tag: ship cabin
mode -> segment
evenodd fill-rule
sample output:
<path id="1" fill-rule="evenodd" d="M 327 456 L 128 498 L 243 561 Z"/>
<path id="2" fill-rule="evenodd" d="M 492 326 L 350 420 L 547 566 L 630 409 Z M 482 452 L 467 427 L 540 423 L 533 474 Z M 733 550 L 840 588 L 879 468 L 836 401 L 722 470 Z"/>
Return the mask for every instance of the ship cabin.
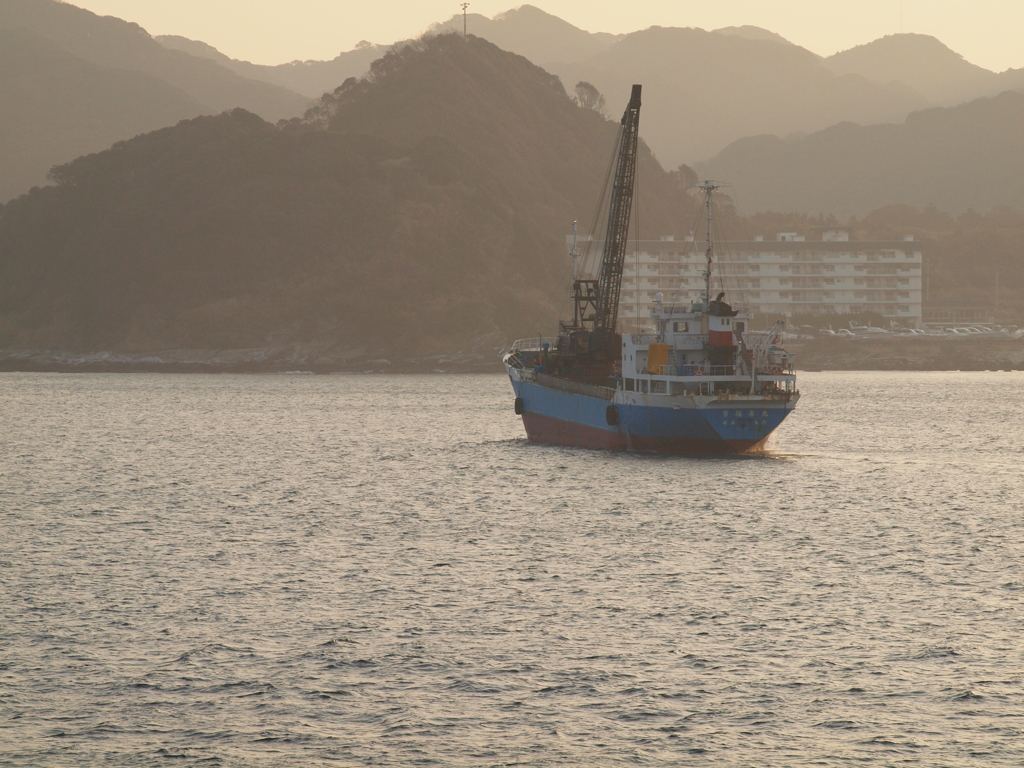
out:
<path id="1" fill-rule="evenodd" d="M 622 335 L 621 376 L 617 386 L 620 390 L 654 394 L 708 395 L 726 393 L 746 394 L 796 392 L 793 371 L 793 356 L 779 346 L 778 330 L 752 333 L 749 329 L 751 314 L 745 309 L 734 310 L 725 303 L 711 302 L 707 310 L 701 302 L 686 307 L 658 305 L 651 311 L 654 332 Z"/>

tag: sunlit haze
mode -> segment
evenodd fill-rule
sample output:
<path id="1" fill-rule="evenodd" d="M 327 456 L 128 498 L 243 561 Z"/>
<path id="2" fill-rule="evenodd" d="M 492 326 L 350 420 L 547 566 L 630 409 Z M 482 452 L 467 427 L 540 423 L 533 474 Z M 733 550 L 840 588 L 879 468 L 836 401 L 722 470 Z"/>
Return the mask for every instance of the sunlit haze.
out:
<path id="1" fill-rule="evenodd" d="M 823 56 L 901 31 L 932 35 L 975 64 L 996 71 L 1024 66 L 1024 50 L 1019 43 L 1024 33 L 1024 3 L 1014 0 L 868 0 L 840 3 L 818 0 L 724 0 L 712 4 L 687 0 L 639 0 L 626 4 L 595 4 L 587 0 L 538 0 L 534 5 L 590 32 L 625 33 L 653 26 L 693 26 L 709 29 L 737 25 L 756 25 L 770 30 Z M 305 0 L 251 2 L 240 0 L 80 0 L 74 3 L 100 14 L 116 16 L 139 24 L 152 34 L 176 34 L 209 43 L 232 57 L 270 65 L 298 59 L 329 59 L 365 40 L 382 44 L 416 36 L 460 11 L 459 2 L 432 0 L 380 0 L 366 3 Z M 492 17 L 518 5 L 508 0 L 473 0 L 468 11 Z"/>

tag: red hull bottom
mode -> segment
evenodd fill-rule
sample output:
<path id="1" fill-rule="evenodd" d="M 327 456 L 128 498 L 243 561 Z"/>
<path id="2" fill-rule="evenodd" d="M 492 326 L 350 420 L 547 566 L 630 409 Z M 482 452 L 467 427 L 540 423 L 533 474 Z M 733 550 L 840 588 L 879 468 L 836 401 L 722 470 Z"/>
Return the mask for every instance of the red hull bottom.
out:
<path id="1" fill-rule="evenodd" d="M 679 454 L 732 454 L 753 452 L 762 448 L 768 437 L 757 440 L 735 440 L 629 435 L 571 422 L 532 412 L 524 412 L 522 416 L 528 439 L 536 443 L 608 450 Z"/>

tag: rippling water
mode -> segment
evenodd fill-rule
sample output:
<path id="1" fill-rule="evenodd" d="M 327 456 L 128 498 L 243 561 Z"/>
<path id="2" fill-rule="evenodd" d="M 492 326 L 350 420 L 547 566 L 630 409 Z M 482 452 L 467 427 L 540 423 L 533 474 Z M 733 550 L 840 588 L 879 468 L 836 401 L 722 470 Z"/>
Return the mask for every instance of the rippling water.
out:
<path id="1" fill-rule="evenodd" d="M 1024 665 L 1023 374 L 993 373 L 803 373 L 803 399 L 764 457 L 709 459 L 669 458 L 533 446 L 526 444 L 503 376 L 376 376 L 0 375 L 0 763 L 19 766 L 151 765 L 296 766 L 343 765 L 1017 766 L 1024 763 Z"/>

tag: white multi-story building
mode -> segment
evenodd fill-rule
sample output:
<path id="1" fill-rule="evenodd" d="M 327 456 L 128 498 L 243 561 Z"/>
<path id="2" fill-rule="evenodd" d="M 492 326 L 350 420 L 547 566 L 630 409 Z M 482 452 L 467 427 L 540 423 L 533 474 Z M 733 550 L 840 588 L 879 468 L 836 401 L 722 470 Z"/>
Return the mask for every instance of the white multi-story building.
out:
<path id="1" fill-rule="evenodd" d="M 816 228 L 810 240 L 795 233 L 778 233 L 774 240 L 734 241 L 717 244 L 711 292 L 725 291 L 730 304 L 752 308 L 753 312 L 791 316 L 805 314 L 857 313 L 874 312 L 905 327 L 920 327 L 922 320 L 922 252 L 911 236 L 899 241 L 851 241 L 846 230 L 839 228 Z M 657 240 L 641 241 L 626 258 L 620 301 L 620 316 L 625 330 L 649 325 L 649 315 L 660 292 L 666 304 L 700 301 L 704 292 L 705 243 L 665 236 Z M 592 243 L 594 252 L 600 254 L 600 243 Z"/>

